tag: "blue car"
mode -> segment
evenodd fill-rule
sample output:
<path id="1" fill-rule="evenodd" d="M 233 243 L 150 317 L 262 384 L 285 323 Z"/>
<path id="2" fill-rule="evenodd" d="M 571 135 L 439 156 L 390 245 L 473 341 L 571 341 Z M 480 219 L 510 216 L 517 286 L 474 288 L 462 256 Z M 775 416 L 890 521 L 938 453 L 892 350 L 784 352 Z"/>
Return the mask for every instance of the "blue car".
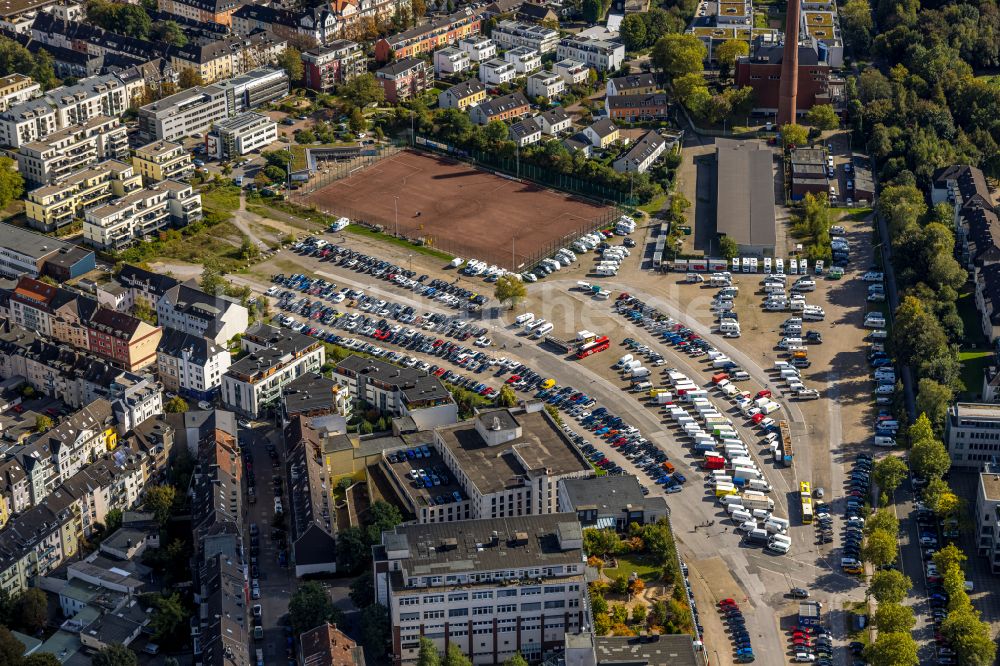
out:
<path id="1" fill-rule="evenodd" d="M 684 484 L 686 481 L 686 477 L 679 472 L 675 472 L 672 477 L 678 484 Z"/>

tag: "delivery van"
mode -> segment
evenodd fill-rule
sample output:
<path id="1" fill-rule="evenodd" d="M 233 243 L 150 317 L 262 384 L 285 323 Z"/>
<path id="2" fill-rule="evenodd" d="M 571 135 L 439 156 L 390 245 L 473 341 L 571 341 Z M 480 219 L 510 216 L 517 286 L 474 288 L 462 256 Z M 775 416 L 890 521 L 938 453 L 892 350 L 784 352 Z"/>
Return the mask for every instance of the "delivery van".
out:
<path id="1" fill-rule="evenodd" d="M 743 501 L 741 497 L 735 494 L 730 494 L 723 496 L 720 500 L 721 504 L 728 506 L 736 505 L 739 506 L 743 506 Z"/>
<path id="2" fill-rule="evenodd" d="M 736 509 L 731 513 L 731 517 L 734 523 L 741 524 L 752 519 L 752 514 L 744 509 Z"/>

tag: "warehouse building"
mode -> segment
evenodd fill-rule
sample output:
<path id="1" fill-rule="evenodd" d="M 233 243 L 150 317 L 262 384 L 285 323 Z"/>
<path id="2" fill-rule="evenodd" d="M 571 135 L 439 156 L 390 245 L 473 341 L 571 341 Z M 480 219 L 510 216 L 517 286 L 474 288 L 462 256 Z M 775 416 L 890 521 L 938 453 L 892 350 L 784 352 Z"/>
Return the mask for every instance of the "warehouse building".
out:
<path id="1" fill-rule="evenodd" d="M 727 236 L 737 243 L 741 255 L 758 256 L 773 256 L 776 242 L 773 152 L 759 141 L 743 141 L 720 139 L 716 142 L 717 174 L 717 212 L 716 233 L 721 236 Z"/>

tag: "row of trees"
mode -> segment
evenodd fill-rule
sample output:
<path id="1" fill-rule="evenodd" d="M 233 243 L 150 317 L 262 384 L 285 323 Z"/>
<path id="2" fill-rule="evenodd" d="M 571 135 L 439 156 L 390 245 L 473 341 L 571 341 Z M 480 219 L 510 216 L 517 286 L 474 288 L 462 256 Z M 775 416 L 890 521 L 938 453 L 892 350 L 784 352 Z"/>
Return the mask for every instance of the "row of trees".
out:
<path id="1" fill-rule="evenodd" d="M 60 84 L 56 77 L 54 67 L 54 60 L 48 52 L 43 49 L 34 54 L 18 42 L 6 37 L 0 37 L 0 75 L 5 76 L 15 73 L 29 76 L 42 86 L 45 91 Z"/>
<path id="2" fill-rule="evenodd" d="M 667 9 L 656 7 L 647 12 L 627 14 L 622 21 L 620 29 L 620 36 L 627 50 L 631 52 L 637 52 L 653 46 L 664 35 L 682 33 L 686 26 L 686 21 L 678 7 Z"/>

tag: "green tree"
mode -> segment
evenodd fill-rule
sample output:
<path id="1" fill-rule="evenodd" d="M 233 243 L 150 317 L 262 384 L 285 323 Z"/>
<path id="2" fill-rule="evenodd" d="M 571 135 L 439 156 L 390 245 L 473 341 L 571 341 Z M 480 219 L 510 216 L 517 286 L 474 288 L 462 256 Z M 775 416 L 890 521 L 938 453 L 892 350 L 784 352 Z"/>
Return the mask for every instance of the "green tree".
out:
<path id="1" fill-rule="evenodd" d="M 154 639 L 160 641 L 166 638 L 174 636 L 178 629 L 188 621 L 189 614 L 185 610 L 179 594 L 175 592 L 169 596 L 154 595 L 151 600 L 154 611 L 151 619 L 150 626 L 154 632 Z"/>
<path id="2" fill-rule="evenodd" d="M 697 115 L 701 115 L 704 106 L 711 97 L 704 76 L 698 72 L 693 72 L 678 76 L 673 82 L 673 88 L 676 99 L 687 108 Z"/>
<path id="3" fill-rule="evenodd" d="M 620 28 L 620 36 L 627 50 L 633 52 L 643 49 L 647 43 L 647 33 L 646 24 L 642 14 L 627 14 L 622 21 Z"/>
<path id="4" fill-rule="evenodd" d="M 304 129 L 295 133 L 295 139 L 297 143 L 302 144 L 308 144 L 316 142 L 317 138 L 315 133 L 310 130 Z"/>
<path id="5" fill-rule="evenodd" d="M 619 574 L 613 577 L 612 576 L 611 588 L 612 592 L 620 596 L 625 596 L 628 592 L 628 577 L 624 574 Z"/>
<path id="6" fill-rule="evenodd" d="M 287 178 L 287 172 L 281 168 L 273 165 L 269 165 L 263 168 L 263 174 L 273 182 L 283 183 Z"/>
<path id="7" fill-rule="evenodd" d="M 52 653 L 44 652 L 37 652 L 35 653 L 23 658 L 20 663 L 20 666 L 60 666 L 62 662 Z"/>
<path id="8" fill-rule="evenodd" d="M 16 666 L 21 663 L 25 648 L 24 644 L 19 641 L 6 626 L 0 623 L 0 666 Z"/>
<path id="9" fill-rule="evenodd" d="M 962 501 L 950 488 L 947 483 L 938 478 L 931 478 L 923 493 L 923 498 L 926 505 L 940 518 L 946 518 L 955 516 L 959 511 L 962 505 Z"/>
<path id="10" fill-rule="evenodd" d="M 527 289 L 523 282 L 512 274 L 506 274 L 497 279 L 494 290 L 494 297 L 501 303 L 508 304 L 512 310 L 527 296 Z"/>
<path id="11" fill-rule="evenodd" d="M 314 581 L 308 581 L 300 584 L 289 598 L 289 619 L 296 635 L 300 634 L 327 622 L 337 623 L 341 616 L 340 611 L 335 607 L 321 584 Z"/>
<path id="12" fill-rule="evenodd" d="M 182 90 L 198 86 L 204 85 L 204 80 L 199 71 L 190 67 L 188 67 L 181 70 L 178 77 L 178 85 Z"/>
<path id="13" fill-rule="evenodd" d="M 375 603 L 374 580 L 371 569 L 367 569 L 366 571 L 352 580 L 350 587 L 349 597 L 356 608 L 363 608 Z"/>
<path id="14" fill-rule="evenodd" d="M 514 656 L 508 659 L 503 662 L 503 666 L 528 666 L 528 662 L 518 651 Z"/>
<path id="15" fill-rule="evenodd" d="M 183 30 L 178 23 L 172 20 L 157 21 L 153 26 L 152 31 L 154 38 L 177 47 L 182 47 L 186 45 L 188 40 Z"/>
<path id="16" fill-rule="evenodd" d="M 951 464 L 950 457 L 943 443 L 935 438 L 923 439 L 913 442 L 910 453 L 910 465 L 915 474 L 925 479 L 939 479 L 947 472 Z"/>
<path id="17" fill-rule="evenodd" d="M 301 57 L 301 51 L 289 45 L 278 57 L 277 64 L 280 68 L 284 69 L 293 85 L 301 83 L 304 76 L 304 68 Z"/>
<path id="18" fill-rule="evenodd" d="M 791 123 L 781 126 L 780 130 L 783 141 L 786 147 L 791 145 L 798 146 L 805 146 L 808 140 L 808 130 L 804 127 L 795 123 Z"/>
<path id="19" fill-rule="evenodd" d="M 805 119 L 807 124 L 822 131 L 832 130 L 837 129 L 840 125 L 840 118 L 831 104 L 821 104 L 815 105 L 805 114 Z"/>
<path id="20" fill-rule="evenodd" d="M 176 495 L 176 490 L 174 486 L 166 484 L 148 486 L 145 491 L 144 508 L 148 511 L 153 512 L 157 521 L 161 527 L 166 525 L 171 515 Z"/>
<path id="21" fill-rule="evenodd" d="M 632 608 L 632 622 L 636 624 L 645 624 L 647 616 L 647 608 L 645 604 L 639 603 Z"/>
<path id="22" fill-rule="evenodd" d="M 671 79 L 687 74 L 703 71 L 703 63 L 707 55 L 707 50 L 703 42 L 696 36 L 692 34 L 668 34 L 661 37 L 653 47 L 651 58 L 653 65 Z"/>
<path id="23" fill-rule="evenodd" d="M 368 543 L 371 545 L 382 543 L 382 532 L 391 530 L 403 522 L 401 513 L 397 507 L 382 500 L 378 500 L 370 506 L 368 514 L 369 524 L 367 530 Z"/>
<path id="24" fill-rule="evenodd" d="M 419 650 L 417 662 L 417 666 L 441 666 L 441 659 L 436 647 L 432 641 L 425 637 L 421 636 L 419 640 Z"/>
<path id="25" fill-rule="evenodd" d="M 497 397 L 496 404 L 502 407 L 513 407 L 517 402 L 517 398 L 515 392 L 510 386 L 505 384 L 501 387 Z"/>
<path id="26" fill-rule="evenodd" d="M 20 198 L 24 192 L 24 179 L 17 170 L 15 161 L 8 157 L 0 157 L 0 208 L 5 207 L 12 201 Z"/>
<path id="27" fill-rule="evenodd" d="M 420 18 L 426 14 L 426 4 L 425 0 L 411 0 L 411 4 L 410 9 L 415 23 L 418 23 Z"/>
<path id="28" fill-rule="evenodd" d="M 472 662 L 461 650 L 456 643 L 450 643 L 446 652 L 443 666 L 472 666 Z"/>
<path id="29" fill-rule="evenodd" d="M 92 666 L 138 666 L 138 659 L 135 653 L 125 646 L 118 644 L 112 644 L 95 653 L 91 658 L 91 662 Z"/>
<path id="30" fill-rule="evenodd" d="M 349 527 L 339 532 L 337 538 L 337 567 L 338 571 L 348 574 L 356 573 L 369 562 L 371 557 L 370 546 L 367 540 L 365 532 L 360 527 Z"/>
<path id="31" fill-rule="evenodd" d="M 598 23 L 602 19 L 605 8 L 603 2 L 600 0 L 583 0 L 582 5 L 582 10 L 584 19 L 587 23 L 592 24 Z"/>
<path id="32" fill-rule="evenodd" d="M 958 663 L 973 666 L 989 666 L 995 663 L 997 647 L 991 636 L 990 625 L 980 620 L 979 611 L 968 604 L 960 608 L 952 610 L 947 616 L 941 626 L 941 633 L 947 637 L 958 658 Z"/>
<path id="33" fill-rule="evenodd" d="M 34 430 L 38 433 L 43 433 L 53 428 L 54 424 L 53 419 L 46 415 L 42 414 L 36 416 Z"/>
<path id="34" fill-rule="evenodd" d="M 861 53 L 866 53 L 871 46 L 872 32 L 874 25 L 868 0 L 849 0 L 844 4 L 840 6 L 840 21 L 847 40 L 854 49 Z"/>
<path id="35" fill-rule="evenodd" d="M 899 521 L 892 511 L 886 508 L 882 508 L 877 511 L 868 518 L 865 524 L 864 533 L 869 534 L 876 530 L 883 530 L 891 534 L 898 534 L 899 530 Z"/>
<path id="36" fill-rule="evenodd" d="M 916 399 L 916 411 L 925 414 L 933 426 L 935 434 L 941 436 L 947 411 L 953 401 L 953 390 L 929 378 L 921 378 L 918 384 L 918 393 Z"/>
<path id="37" fill-rule="evenodd" d="M 372 103 L 381 103 L 384 99 L 384 91 L 377 81 L 373 74 L 366 73 L 352 79 L 340 87 L 339 94 L 355 106 L 362 107 Z"/>
<path id="38" fill-rule="evenodd" d="M 878 570 L 872 575 L 869 591 L 879 604 L 886 603 L 900 603 L 905 599 L 912 587 L 912 581 L 900 571 L 893 569 Z"/>
<path id="39" fill-rule="evenodd" d="M 164 405 L 164 411 L 168 413 L 183 413 L 189 410 L 188 404 L 184 399 L 179 396 L 175 396 L 169 399 Z"/>
<path id="40" fill-rule="evenodd" d="M 875 642 L 869 645 L 865 650 L 865 656 L 872 666 L 917 666 L 919 662 L 917 651 L 917 644 L 909 633 L 899 632 L 894 633 L 888 632 L 880 632 Z"/>
<path id="41" fill-rule="evenodd" d="M 200 286 L 203 291 L 213 295 L 217 295 L 223 291 L 226 285 L 222 272 L 216 262 L 210 261 L 205 263 L 200 281 Z"/>
<path id="42" fill-rule="evenodd" d="M 908 472 L 906 464 L 902 459 L 896 456 L 890 455 L 876 462 L 872 471 L 872 478 L 878 486 L 880 490 L 890 495 L 897 489 L 906 477 Z"/>
<path id="43" fill-rule="evenodd" d="M 603 556 L 609 554 L 613 554 L 617 552 L 621 543 L 620 539 L 613 529 L 606 529 L 586 528 L 583 533 L 584 541 L 583 539 L 584 550 L 588 556 Z"/>
<path id="44" fill-rule="evenodd" d="M 260 249 L 256 242 L 252 240 L 249 236 L 244 236 L 240 249 L 240 257 L 245 261 L 251 261 L 257 259 L 260 255 Z"/>
<path id="45" fill-rule="evenodd" d="M 349 119 L 349 127 L 351 131 L 357 134 L 366 131 L 368 126 L 367 120 L 362 112 L 359 108 L 354 108 L 351 112 Z"/>
<path id="46" fill-rule="evenodd" d="M 885 566 L 894 562 L 897 556 L 897 534 L 881 530 L 876 530 L 868 535 L 861 549 L 861 558 L 876 567 Z"/>
<path id="47" fill-rule="evenodd" d="M 740 57 L 749 55 L 749 43 L 743 40 L 731 39 L 725 41 L 716 48 L 714 52 L 715 58 L 719 66 L 720 74 L 723 78 L 727 78 L 734 67 L 736 60 Z"/>
<path id="48" fill-rule="evenodd" d="M 361 610 L 360 620 L 362 640 L 365 646 L 375 655 L 379 657 L 384 655 L 388 646 L 392 631 L 387 608 L 381 604 L 375 603 Z"/>
<path id="49" fill-rule="evenodd" d="M 123 514 L 121 510 L 116 508 L 112 508 L 106 513 L 104 522 L 107 534 L 112 533 L 121 527 L 123 518 Z"/>
<path id="50" fill-rule="evenodd" d="M 932 555 L 932 560 L 940 572 L 945 573 L 951 570 L 956 569 L 961 570 L 963 564 L 967 561 L 967 557 L 958 547 L 953 544 L 947 544 Z"/>
<path id="51" fill-rule="evenodd" d="M 729 260 L 739 255 L 739 247 L 735 240 L 728 236 L 723 235 L 718 238 L 718 252 L 724 259 Z"/>
<path id="52" fill-rule="evenodd" d="M 898 603 L 885 602 L 887 603 L 880 603 L 874 615 L 873 620 L 879 632 L 886 632 L 890 633 L 901 632 L 909 632 L 915 624 L 915 619 L 913 611 L 910 607 L 904 606 Z"/>

